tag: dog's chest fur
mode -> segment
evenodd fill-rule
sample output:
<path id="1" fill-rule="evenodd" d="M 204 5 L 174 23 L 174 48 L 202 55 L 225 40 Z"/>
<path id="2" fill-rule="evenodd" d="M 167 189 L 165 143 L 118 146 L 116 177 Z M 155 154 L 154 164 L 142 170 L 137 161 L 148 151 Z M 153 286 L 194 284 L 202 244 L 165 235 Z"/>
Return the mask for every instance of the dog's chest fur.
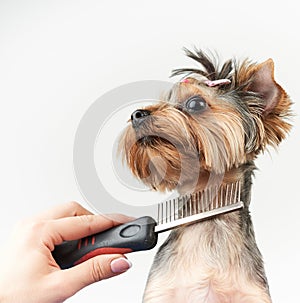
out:
<path id="1" fill-rule="evenodd" d="M 191 303 L 201 303 L 269 302 L 268 290 L 261 287 L 265 284 L 263 269 L 259 266 L 261 258 L 253 237 L 251 222 L 247 222 L 247 226 L 241 222 L 241 214 L 237 212 L 220 216 L 211 220 L 173 231 L 158 252 L 150 275 L 144 297 L 144 301 L 148 303 L 154 302 Z M 244 229 L 248 229 L 249 234 L 245 234 Z M 257 251 L 254 259 L 253 250 Z"/>

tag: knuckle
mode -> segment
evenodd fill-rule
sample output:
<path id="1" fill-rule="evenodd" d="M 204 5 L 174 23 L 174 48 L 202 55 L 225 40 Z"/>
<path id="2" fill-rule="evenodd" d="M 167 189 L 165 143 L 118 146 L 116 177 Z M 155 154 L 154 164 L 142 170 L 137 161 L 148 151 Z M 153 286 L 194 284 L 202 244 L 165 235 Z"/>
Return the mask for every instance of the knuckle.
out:
<path id="1" fill-rule="evenodd" d="M 78 216 L 79 220 L 83 221 L 81 222 L 88 225 L 90 225 L 92 222 L 93 224 L 94 219 L 94 215 L 80 215 L 82 216 Z"/>
<path id="2" fill-rule="evenodd" d="M 92 259 L 91 260 L 91 273 L 92 279 L 95 283 L 96 282 L 100 281 L 106 278 L 106 276 L 107 276 L 103 266 L 100 262 L 98 262 L 96 258 Z"/>
<path id="3" fill-rule="evenodd" d="M 26 224 L 26 229 L 35 232 L 44 230 L 47 224 L 46 221 L 42 220 L 33 220 L 28 222 L 24 224 Z"/>
<path id="4" fill-rule="evenodd" d="M 79 219 L 80 223 L 87 227 L 88 231 L 88 232 L 92 232 L 92 230 L 91 226 L 94 221 L 94 216 L 92 215 L 81 215 L 83 216 L 78 216 L 78 221 Z"/>
<path id="5" fill-rule="evenodd" d="M 67 202 L 67 204 L 68 208 L 74 212 L 75 214 L 77 210 L 81 208 L 81 206 L 78 202 L 74 201 L 71 201 Z"/>
<path id="6" fill-rule="evenodd" d="M 44 232 L 46 225 L 47 224 L 43 221 L 35 220 L 23 220 L 23 221 L 16 224 L 13 230 L 13 235 L 19 238 L 21 234 L 23 239 L 23 241 L 27 241 L 31 239 L 36 239 L 38 234 L 39 235 Z"/>

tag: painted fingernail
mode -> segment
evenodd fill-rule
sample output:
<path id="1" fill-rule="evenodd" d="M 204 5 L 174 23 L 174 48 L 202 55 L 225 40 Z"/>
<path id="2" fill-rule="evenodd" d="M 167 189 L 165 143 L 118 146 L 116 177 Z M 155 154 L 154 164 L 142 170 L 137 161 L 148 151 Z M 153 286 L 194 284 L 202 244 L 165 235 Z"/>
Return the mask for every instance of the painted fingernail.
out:
<path id="1" fill-rule="evenodd" d="M 121 273 L 126 271 L 133 266 L 132 265 L 132 264 L 128 259 L 124 258 L 120 258 L 113 260 L 111 263 L 111 269 L 113 273 Z"/>

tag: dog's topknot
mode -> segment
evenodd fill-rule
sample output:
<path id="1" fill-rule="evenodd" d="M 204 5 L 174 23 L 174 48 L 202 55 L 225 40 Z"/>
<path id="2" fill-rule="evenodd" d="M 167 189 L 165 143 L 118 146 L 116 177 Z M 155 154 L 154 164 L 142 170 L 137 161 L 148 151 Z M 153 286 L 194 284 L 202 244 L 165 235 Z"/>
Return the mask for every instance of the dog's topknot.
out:
<path id="1" fill-rule="evenodd" d="M 179 68 L 173 70 L 171 76 L 183 75 L 186 77 L 192 74 L 198 74 L 210 80 L 227 79 L 232 80 L 233 73 L 235 64 L 235 60 L 231 59 L 226 61 L 220 69 L 216 56 L 206 54 L 203 50 L 196 49 L 192 51 L 186 48 L 184 48 L 185 53 L 187 56 L 201 64 L 204 69 L 196 68 Z"/>
<path id="2" fill-rule="evenodd" d="M 223 91 L 234 91 L 239 94 L 243 95 L 247 86 L 251 83 L 252 79 L 247 72 L 256 64 L 247 59 L 241 62 L 233 58 L 226 61 L 222 64 L 219 63 L 220 59 L 218 55 L 211 52 L 207 53 L 202 50 L 196 48 L 192 51 L 186 48 L 184 48 L 185 55 L 194 60 L 203 67 L 195 68 L 191 67 L 174 69 L 171 74 L 171 77 L 182 75 L 185 78 L 192 76 L 198 75 L 212 81 L 216 80 L 225 79 L 231 80 L 229 84 L 219 86 L 217 88 Z"/>
<path id="3" fill-rule="evenodd" d="M 210 80 L 227 79 L 232 80 L 232 73 L 234 69 L 235 62 L 231 59 L 226 61 L 220 68 L 217 62 L 217 58 L 213 55 L 210 56 L 203 51 L 195 48 L 194 52 L 184 47 L 185 54 L 192 59 L 196 61 L 202 65 L 204 69 L 196 68 L 179 68 L 172 71 L 171 77 L 181 75 L 188 76 L 192 74 L 198 74 Z"/>

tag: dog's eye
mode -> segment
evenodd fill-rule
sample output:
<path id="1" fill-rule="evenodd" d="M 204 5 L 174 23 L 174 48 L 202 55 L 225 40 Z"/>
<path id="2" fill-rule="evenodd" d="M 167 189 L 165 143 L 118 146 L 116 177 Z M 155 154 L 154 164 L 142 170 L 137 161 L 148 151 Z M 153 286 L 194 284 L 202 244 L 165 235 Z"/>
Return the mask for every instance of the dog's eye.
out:
<path id="1" fill-rule="evenodd" d="M 193 96 L 186 101 L 185 106 L 186 110 L 192 113 L 197 113 L 202 111 L 206 109 L 207 105 L 206 101 L 201 97 L 199 96 Z"/>

